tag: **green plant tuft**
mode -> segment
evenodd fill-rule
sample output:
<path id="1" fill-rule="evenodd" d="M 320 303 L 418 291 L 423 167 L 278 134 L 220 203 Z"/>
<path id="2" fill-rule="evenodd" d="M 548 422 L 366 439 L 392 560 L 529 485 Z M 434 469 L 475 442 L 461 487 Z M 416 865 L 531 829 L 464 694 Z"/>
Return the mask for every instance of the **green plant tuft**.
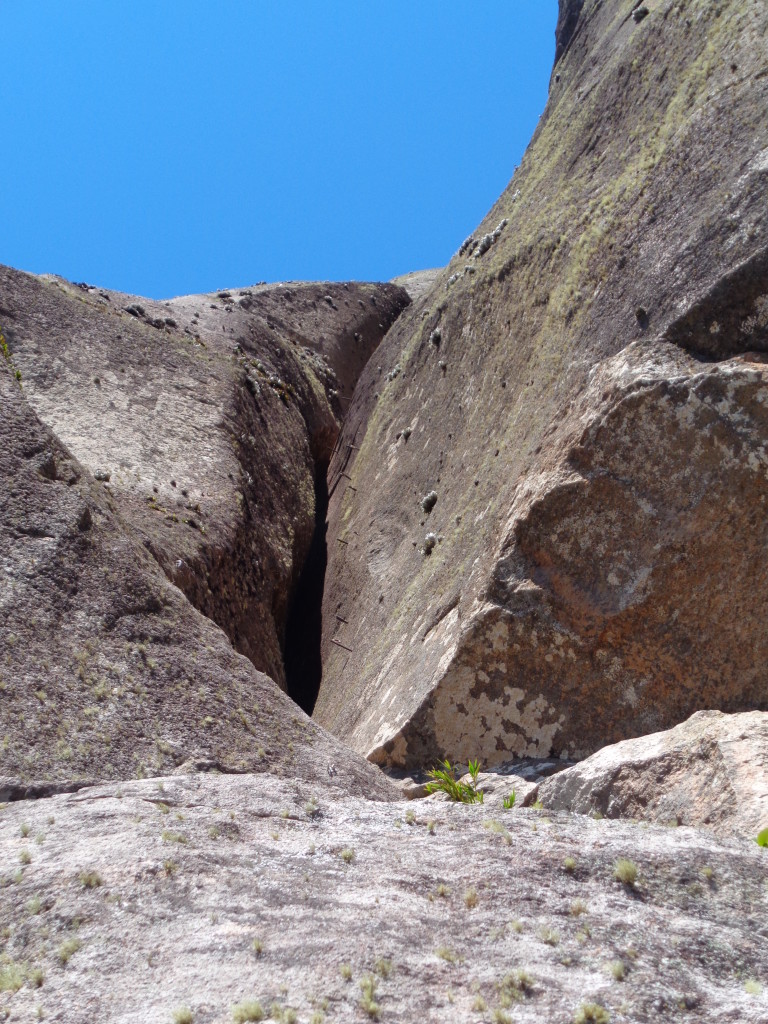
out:
<path id="1" fill-rule="evenodd" d="M 631 888 L 635 886 L 638 876 L 638 867 L 631 861 L 620 857 L 615 863 L 613 867 L 613 876 L 615 880 L 620 882 Z"/>
<path id="2" fill-rule="evenodd" d="M 82 947 L 81 941 L 76 937 L 72 937 L 63 941 L 58 950 L 58 957 L 62 965 L 66 965 L 74 954 Z"/>
<path id="3" fill-rule="evenodd" d="M 577 1011 L 573 1019 L 573 1024 L 609 1024 L 610 1020 L 610 1014 L 604 1007 L 599 1004 L 593 1003 L 584 1003 Z"/>
<path id="4" fill-rule="evenodd" d="M 266 1013 L 261 1004 L 255 1000 L 246 1000 L 232 1007 L 232 1016 L 235 1024 L 249 1024 L 249 1022 L 259 1022 L 265 1019 Z"/>
<path id="5" fill-rule="evenodd" d="M 363 977 L 360 983 L 362 995 L 360 1004 L 361 1008 L 371 1019 L 378 1020 L 380 1012 L 380 1006 L 375 1000 L 378 981 L 370 974 Z"/>
<path id="6" fill-rule="evenodd" d="M 79 878 L 80 882 L 84 888 L 91 889 L 99 887 L 103 884 L 103 880 L 98 872 L 91 870 L 80 873 Z"/>
<path id="7" fill-rule="evenodd" d="M 483 791 L 477 788 L 477 780 L 480 768 L 479 761 L 469 761 L 469 773 L 472 780 L 468 783 L 459 782 L 456 776 L 457 768 L 451 764 L 449 760 L 445 758 L 441 767 L 432 769 L 427 773 L 432 781 L 427 784 L 426 789 L 427 793 L 445 792 L 452 801 L 470 804 L 477 803 L 483 803 L 484 795 Z"/>

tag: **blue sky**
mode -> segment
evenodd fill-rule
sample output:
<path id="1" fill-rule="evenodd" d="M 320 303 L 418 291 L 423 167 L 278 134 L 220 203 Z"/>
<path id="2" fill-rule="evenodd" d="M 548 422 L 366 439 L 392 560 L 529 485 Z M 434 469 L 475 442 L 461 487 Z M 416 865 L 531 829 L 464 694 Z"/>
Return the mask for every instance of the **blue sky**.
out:
<path id="1" fill-rule="evenodd" d="M 557 0 L 332 0 L 133 0 L 19 0 L 0 4 L 1 263 L 155 297 L 286 279 L 387 279 L 399 273 L 443 264 L 489 209 L 510 178 L 544 109 L 553 55 Z"/>

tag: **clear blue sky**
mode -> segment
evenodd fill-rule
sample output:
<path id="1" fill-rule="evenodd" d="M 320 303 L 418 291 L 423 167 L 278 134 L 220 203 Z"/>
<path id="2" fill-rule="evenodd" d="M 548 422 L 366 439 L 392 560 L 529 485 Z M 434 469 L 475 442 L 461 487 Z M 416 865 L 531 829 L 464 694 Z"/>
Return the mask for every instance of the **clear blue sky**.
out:
<path id="1" fill-rule="evenodd" d="M 485 214 L 511 177 L 544 108 L 553 55 L 556 0 L 178 0 L 8 0 L 0 2 L 1 78 L 0 263 L 155 297 L 284 279 L 386 279 L 409 270 L 442 265 Z"/>

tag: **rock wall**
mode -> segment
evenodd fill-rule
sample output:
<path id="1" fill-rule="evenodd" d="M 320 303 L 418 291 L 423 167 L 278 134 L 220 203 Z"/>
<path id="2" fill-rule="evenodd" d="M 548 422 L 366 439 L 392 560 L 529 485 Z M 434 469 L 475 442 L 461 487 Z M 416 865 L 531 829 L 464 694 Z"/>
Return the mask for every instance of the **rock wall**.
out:
<path id="1" fill-rule="evenodd" d="M 338 434 L 339 422 L 362 367 L 408 299 L 403 291 L 391 285 L 285 285 L 185 297 L 162 303 L 0 268 L 0 323 L 31 406 L 114 497 L 128 521 L 166 573 L 198 609 L 224 629 L 236 649 L 285 688 L 284 651 L 286 624 L 293 594 L 316 527 L 316 476 L 324 473 Z"/>
<path id="2" fill-rule="evenodd" d="M 393 793 L 385 779 L 316 725 L 258 667 L 269 668 L 282 683 L 282 636 L 293 587 L 315 528 L 315 464 L 329 457 L 338 430 L 341 390 L 333 369 L 321 355 L 327 343 L 344 373 L 342 325 L 351 345 L 373 346 L 407 297 L 388 286 L 296 286 L 295 293 L 337 329 L 311 335 L 319 355 L 277 332 L 265 342 L 258 324 L 248 331 L 250 311 L 227 313 L 227 301 L 179 300 L 168 307 L 46 279 L 4 270 L 0 274 L 0 319 L 6 341 L 0 365 L 0 776 L 18 780 L 71 780 L 139 777 L 188 766 L 235 772 L 260 770 L 309 780 L 326 774 L 341 786 L 384 797 Z M 265 295 L 266 309 L 280 305 L 273 293 Z M 185 317 L 203 322 L 184 330 Z"/>
<path id="3" fill-rule="evenodd" d="M 429 290 L 398 321 L 361 377 L 330 472 L 329 565 L 324 606 L 324 674 L 315 714 L 317 720 L 377 763 L 416 768 L 443 756 L 497 763 L 515 756 L 583 757 L 605 744 L 674 725 L 698 709 L 767 709 L 766 658 L 766 402 L 768 398 L 768 242 L 767 9 L 754 3 L 656 0 L 642 17 L 630 0 L 562 2 L 557 56 L 547 107 L 528 151 L 504 195 Z"/>

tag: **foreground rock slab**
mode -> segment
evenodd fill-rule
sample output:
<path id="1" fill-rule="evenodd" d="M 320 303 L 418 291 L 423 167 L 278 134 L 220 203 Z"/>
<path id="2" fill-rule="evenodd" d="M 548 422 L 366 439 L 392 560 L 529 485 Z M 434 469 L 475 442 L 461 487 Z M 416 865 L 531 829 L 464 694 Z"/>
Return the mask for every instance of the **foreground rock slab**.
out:
<path id="1" fill-rule="evenodd" d="M 194 1024 L 231 1023 L 235 1004 L 256 1000 L 274 1020 L 357 1022 L 376 1016 L 384 1022 L 572 1022 L 584 1003 L 607 1007 L 612 1024 L 670 1020 L 756 1024 L 768 1020 L 768 1001 L 759 984 L 768 970 L 765 917 L 768 858 L 753 842 L 720 839 L 692 828 L 673 829 L 526 810 L 490 814 L 482 807 L 423 802 L 379 804 L 353 798 L 333 786 L 255 776 L 198 775 L 132 782 L 5 806 L 0 813 L 2 1005 L 14 1021 L 45 1020 L 76 1024 L 107 1020 L 114 1024 L 172 1024 L 174 1011 L 189 1006 Z M 613 867 L 623 857 L 638 869 L 634 886 L 615 880 Z"/>
<path id="2" fill-rule="evenodd" d="M 540 782 L 535 794 L 549 810 L 566 809 L 583 814 L 597 812 L 611 818 L 623 817 L 658 822 L 712 827 L 721 834 L 734 833 L 753 837 L 768 825 L 768 713 L 755 712 L 727 715 L 714 711 L 699 712 L 672 730 L 625 741 L 604 748 L 584 761 Z"/>

